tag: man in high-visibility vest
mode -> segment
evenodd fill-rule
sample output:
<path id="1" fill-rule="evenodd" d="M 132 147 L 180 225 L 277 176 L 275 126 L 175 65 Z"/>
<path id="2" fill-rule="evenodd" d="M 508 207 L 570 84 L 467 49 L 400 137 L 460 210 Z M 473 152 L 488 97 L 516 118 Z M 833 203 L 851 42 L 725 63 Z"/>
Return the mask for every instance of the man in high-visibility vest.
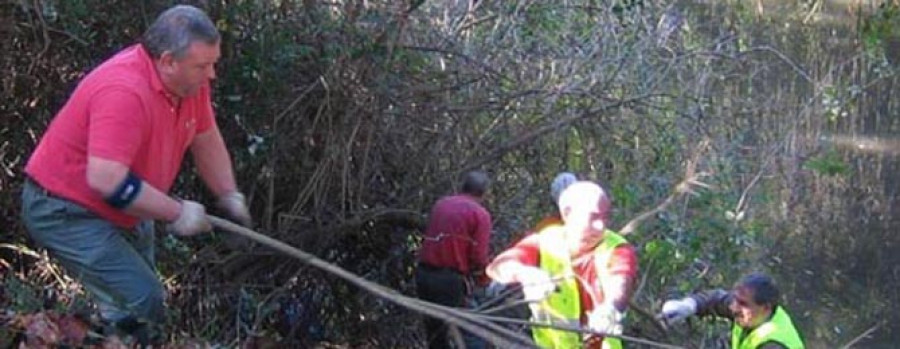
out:
<path id="1" fill-rule="evenodd" d="M 669 323 L 678 322 L 692 315 L 711 315 L 728 318 L 733 321 L 731 341 L 731 349 L 804 349 L 803 341 L 786 310 L 778 303 L 779 291 L 770 277 L 759 273 L 753 273 L 742 278 L 730 292 L 721 289 L 696 293 L 682 299 L 666 301 L 663 306 L 661 317 Z"/>
<path id="2" fill-rule="evenodd" d="M 550 226 L 528 236 L 497 256 L 485 270 L 493 280 L 500 283 L 521 283 L 526 301 L 531 301 L 532 319 L 537 322 L 591 329 L 606 334 L 621 334 L 624 314 L 631 296 L 637 269 L 637 259 L 633 247 L 621 236 L 608 229 L 611 200 L 599 185 L 585 180 L 569 185 L 562 193 L 558 203 L 563 224 Z M 611 348 L 622 347 L 620 342 L 596 336 L 582 337 L 582 333 L 534 326 L 532 332 L 536 345 L 546 348 Z"/>

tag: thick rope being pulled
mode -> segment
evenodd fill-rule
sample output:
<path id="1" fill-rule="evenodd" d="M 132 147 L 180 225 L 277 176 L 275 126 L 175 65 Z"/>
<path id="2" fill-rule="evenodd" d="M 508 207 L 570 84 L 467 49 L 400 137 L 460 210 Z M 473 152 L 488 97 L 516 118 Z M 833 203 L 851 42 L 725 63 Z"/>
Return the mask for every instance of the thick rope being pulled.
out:
<path id="1" fill-rule="evenodd" d="M 214 226 L 245 237 L 296 258 L 303 262 L 335 275 L 374 294 L 407 308 L 442 320 L 467 330 L 499 347 L 536 347 L 530 338 L 496 323 L 522 324 L 533 327 L 544 327 L 586 334 L 591 334 L 618 338 L 624 341 L 639 343 L 659 348 L 677 349 L 681 347 L 623 335 L 612 335 L 572 326 L 538 323 L 518 319 L 486 315 L 477 311 L 492 309 L 483 309 L 490 305 L 486 304 L 474 312 L 439 305 L 403 295 L 394 290 L 362 278 L 344 269 L 329 263 L 299 249 L 272 238 L 218 217 L 207 215 Z M 506 297 L 496 297 L 501 299 Z"/>
<path id="2" fill-rule="evenodd" d="M 522 287 L 517 284 L 504 290 L 494 297 L 489 299 L 471 311 L 479 317 L 493 322 L 523 325 L 530 327 L 541 327 L 550 328 L 572 332 L 597 335 L 607 337 L 617 338 L 623 341 L 643 344 L 651 347 L 671 349 L 682 347 L 631 336 L 623 335 L 614 335 L 568 325 L 541 323 L 514 318 L 490 315 L 507 309 L 531 303 L 526 300 L 516 300 L 510 301 L 506 300 Z"/>
<path id="3" fill-rule="evenodd" d="M 208 215 L 209 219 L 215 227 L 240 235 L 298 259 L 303 262 L 337 276 L 380 297 L 384 298 L 404 307 L 444 321 L 464 329 L 490 342 L 498 347 L 535 347 L 530 338 L 485 319 L 480 315 L 424 301 L 403 295 L 394 290 L 370 281 L 294 247 L 272 238 L 215 216 Z"/>
<path id="4" fill-rule="evenodd" d="M 615 335 L 569 325 L 558 324 L 542 323 L 519 319 L 506 317 L 483 315 L 477 315 L 481 318 L 495 322 L 521 325 L 525 325 L 531 327 L 540 327 L 549 328 L 571 332 L 594 335 L 613 338 L 617 338 L 623 341 L 643 344 L 651 347 L 669 349 L 683 349 L 684 347 L 662 343 L 641 338 L 624 335 Z"/>

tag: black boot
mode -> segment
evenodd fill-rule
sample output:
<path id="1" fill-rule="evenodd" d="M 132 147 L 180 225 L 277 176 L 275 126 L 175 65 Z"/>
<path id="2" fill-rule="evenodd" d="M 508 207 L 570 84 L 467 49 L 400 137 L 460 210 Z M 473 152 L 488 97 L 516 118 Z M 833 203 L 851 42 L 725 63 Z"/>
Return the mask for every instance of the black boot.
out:
<path id="1" fill-rule="evenodd" d="M 124 341 L 131 339 L 128 341 L 136 344 L 138 348 L 148 348 L 162 344 L 160 333 L 154 330 L 155 325 L 130 317 L 119 321 L 106 327 L 107 329 L 104 334 L 107 337 L 115 335 Z"/>

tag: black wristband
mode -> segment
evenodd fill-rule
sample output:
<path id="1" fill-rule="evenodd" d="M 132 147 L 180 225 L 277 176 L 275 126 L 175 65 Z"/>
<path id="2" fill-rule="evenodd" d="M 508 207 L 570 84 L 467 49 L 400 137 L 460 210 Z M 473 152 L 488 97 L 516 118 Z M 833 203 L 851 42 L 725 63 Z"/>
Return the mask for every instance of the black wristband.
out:
<path id="1" fill-rule="evenodd" d="M 106 203 L 117 209 L 125 209 L 137 198 L 141 190 L 143 181 L 133 173 L 129 171 L 126 177 L 120 184 L 114 193 L 105 199 Z"/>

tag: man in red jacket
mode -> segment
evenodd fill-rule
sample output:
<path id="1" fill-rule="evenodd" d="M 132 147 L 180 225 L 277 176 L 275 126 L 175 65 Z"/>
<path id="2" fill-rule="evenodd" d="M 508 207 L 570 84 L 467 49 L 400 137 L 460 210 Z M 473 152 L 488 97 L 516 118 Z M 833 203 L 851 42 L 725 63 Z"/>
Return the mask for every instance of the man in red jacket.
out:
<path id="1" fill-rule="evenodd" d="M 482 286 L 487 280 L 484 276 L 484 268 L 487 264 L 492 223 L 490 214 L 482 205 L 481 201 L 489 186 L 489 179 L 484 172 L 475 171 L 464 174 L 460 193 L 442 198 L 435 203 L 429 217 L 429 222 L 418 257 L 418 266 L 416 272 L 417 293 L 424 300 L 452 307 L 464 307 L 467 296 L 471 293 L 475 282 Z M 430 348 L 448 348 L 450 341 L 448 329 L 441 320 L 428 317 L 424 320 Z"/>
<path id="2" fill-rule="evenodd" d="M 182 236 L 191 236 L 212 230 L 204 205 L 194 201 L 175 199 L 167 194 L 177 176 L 185 153 L 190 150 L 199 175 L 218 200 L 218 206 L 231 218 L 245 225 L 250 225 L 250 215 L 243 195 L 239 192 L 233 175 L 231 160 L 213 116 L 209 81 L 215 78 L 215 65 L 220 55 L 220 36 L 215 26 L 203 11 L 191 6 L 175 6 L 163 12 L 143 35 L 142 42 L 126 48 L 87 74 L 52 121 L 26 165 L 27 178 L 22 193 L 22 216 L 31 237 L 57 260 L 97 298 L 103 320 L 146 341 L 151 325 L 163 321 L 165 289 L 155 273 L 153 220 L 167 221 L 170 232 Z"/>

